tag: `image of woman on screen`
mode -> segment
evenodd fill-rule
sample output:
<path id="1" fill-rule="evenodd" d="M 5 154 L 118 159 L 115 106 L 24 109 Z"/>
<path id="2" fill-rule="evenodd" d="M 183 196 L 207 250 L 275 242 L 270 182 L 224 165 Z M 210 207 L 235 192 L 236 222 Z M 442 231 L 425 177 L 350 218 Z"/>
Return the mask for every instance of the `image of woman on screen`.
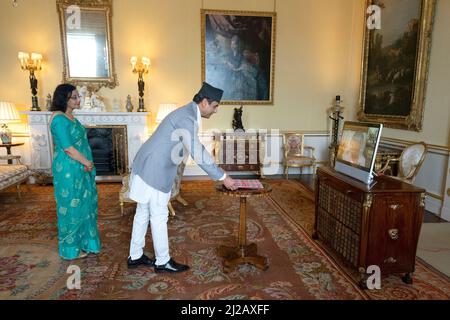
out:
<path id="1" fill-rule="evenodd" d="M 348 143 L 346 148 L 342 155 L 342 160 L 350 162 L 350 163 L 364 167 L 366 167 L 366 158 L 364 154 L 365 147 L 366 143 L 366 138 L 364 133 L 360 132 L 355 132 L 351 139 Z"/>

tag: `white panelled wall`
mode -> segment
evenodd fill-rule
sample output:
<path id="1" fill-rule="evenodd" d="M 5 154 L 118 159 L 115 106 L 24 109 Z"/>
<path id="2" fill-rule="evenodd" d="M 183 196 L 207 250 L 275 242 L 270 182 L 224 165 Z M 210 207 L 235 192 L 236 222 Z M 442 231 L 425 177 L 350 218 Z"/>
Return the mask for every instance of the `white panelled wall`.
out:
<path id="1" fill-rule="evenodd" d="M 427 192 L 426 205 L 427 210 L 439 216 L 443 219 L 450 221 L 450 172 L 449 149 L 444 147 L 429 145 L 427 156 L 413 185 L 424 188 Z M 268 130 L 265 150 L 266 154 L 265 163 L 263 170 L 264 175 L 281 175 L 284 171 L 282 164 L 283 157 L 282 140 L 282 134 L 276 130 Z M 13 154 L 21 155 L 25 164 L 36 164 L 37 159 L 32 159 L 32 154 L 42 149 L 46 155 L 49 147 L 46 141 L 37 141 L 35 136 L 33 136 L 34 142 L 33 153 L 30 142 L 30 137 L 25 136 L 13 136 L 14 142 L 24 142 L 25 145 L 13 148 Z M 328 163 L 328 155 L 329 151 L 328 147 L 330 142 L 329 135 L 325 132 L 318 132 L 314 133 L 305 133 L 305 144 L 315 147 L 315 155 L 319 166 Z M 401 149 L 414 142 L 387 138 L 382 138 L 381 144 L 386 146 L 400 148 Z M 201 176 L 206 174 L 203 170 L 194 163 L 191 159 L 186 167 L 184 176 Z M 214 145 L 213 132 L 204 132 L 200 134 L 200 139 L 208 151 L 212 152 Z M 294 174 L 300 173 L 300 169 L 296 168 L 290 168 L 289 173 Z M 302 173 L 307 174 L 312 173 L 312 168 L 304 168 Z M 138 147 L 135 143 L 129 143 L 134 147 L 134 152 L 130 152 L 130 157 L 135 153 Z M 1 153 L 5 153 L 5 150 L 0 150 Z M 131 164 L 133 159 L 129 159 Z"/>

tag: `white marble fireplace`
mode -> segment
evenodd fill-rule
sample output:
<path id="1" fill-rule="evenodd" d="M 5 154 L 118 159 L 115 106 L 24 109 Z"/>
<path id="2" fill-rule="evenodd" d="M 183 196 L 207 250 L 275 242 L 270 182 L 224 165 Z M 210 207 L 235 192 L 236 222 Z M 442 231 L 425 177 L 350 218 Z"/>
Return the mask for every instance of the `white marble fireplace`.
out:
<path id="1" fill-rule="evenodd" d="M 130 167 L 135 156 L 141 145 L 145 142 L 148 137 L 147 120 L 148 112 L 89 112 L 75 111 L 74 116 L 85 126 L 91 127 L 100 126 L 126 126 L 128 158 L 128 166 Z M 28 115 L 28 123 L 30 132 L 31 160 L 31 169 L 44 173 L 51 174 L 51 169 L 53 152 L 52 148 L 51 135 L 48 126 L 48 122 L 52 112 L 42 111 L 27 111 L 22 113 Z"/>

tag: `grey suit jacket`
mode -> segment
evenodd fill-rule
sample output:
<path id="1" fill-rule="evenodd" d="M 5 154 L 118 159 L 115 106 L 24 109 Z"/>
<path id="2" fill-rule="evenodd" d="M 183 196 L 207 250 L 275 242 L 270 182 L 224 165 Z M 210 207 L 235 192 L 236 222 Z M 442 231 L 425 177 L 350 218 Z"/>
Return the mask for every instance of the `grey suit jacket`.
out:
<path id="1" fill-rule="evenodd" d="M 192 102 L 169 114 L 159 125 L 156 130 L 152 135 L 141 147 L 137 153 L 132 165 L 132 174 L 137 174 L 146 183 L 150 186 L 158 190 L 166 193 L 170 191 L 174 182 L 177 171 L 178 164 L 182 161 L 185 156 L 186 151 L 188 151 L 196 163 L 214 180 L 218 180 L 223 176 L 224 171 L 218 167 L 211 155 L 208 152 L 198 138 L 197 107 L 196 103 Z"/>

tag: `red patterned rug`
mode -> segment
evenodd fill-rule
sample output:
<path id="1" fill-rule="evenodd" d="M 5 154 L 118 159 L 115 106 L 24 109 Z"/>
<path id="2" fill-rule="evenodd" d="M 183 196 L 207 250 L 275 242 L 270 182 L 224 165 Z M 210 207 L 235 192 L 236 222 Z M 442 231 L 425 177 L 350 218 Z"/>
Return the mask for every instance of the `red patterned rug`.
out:
<path id="1" fill-rule="evenodd" d="M 297 182 L 282 180 L 268 180 L 274 189 L 268 198 L 248 199 L 248 241 L 257 243 L 259 254 L 268 257 L 270 269 L 263 271 L 248 265 L 241 265 L 229 273 L 224 273 L 216 249 L 220 244 L 231 245 L 235 244 L 239 218 L 239 200 L 216 193 L 213 183 L 206 181 L 192 181 L 182 183 L 182 194 L 189 204 L 186 208 L 175 202 L 176 217 L 170 221 L 169 231 L 171 254 L 175 260 L 189 264 L 191 268 L 188 272 L 180 274 L 157 274 L 150 268 L 128 270 L 126 264 L 135 204 L 125 204 L 125 217 L 121 218 L 118 200 L 119 184 L 99 184 L 99 225 L 103 249 L 99 255 L 69 262 L 60 259 L 57 253 L 57 236 L 55 207 L 52 187 L 23 186 L 23 199 L 19 201 L 13 189 L 0 192 L 0 299 L 243 299 L 285 299 L 290 300 L 313 299 L 450 299 L 450 281 L 418 261 L 413 285 L 405 285 L 396 275 L 382 279 L 382 290 L 360 290 L 354 281 L 352 271 L 340 266 L 339 260 L 325 252 L 321 245 L 310 238 L 314 214 L 313 195 Z M 68 290 L 66 285 L 68 277 L 67 270 L 71 264 L 81 268 L 81 290 Z M 147 237 L 146 251 L 153 256 L 150 233 Z"/>

